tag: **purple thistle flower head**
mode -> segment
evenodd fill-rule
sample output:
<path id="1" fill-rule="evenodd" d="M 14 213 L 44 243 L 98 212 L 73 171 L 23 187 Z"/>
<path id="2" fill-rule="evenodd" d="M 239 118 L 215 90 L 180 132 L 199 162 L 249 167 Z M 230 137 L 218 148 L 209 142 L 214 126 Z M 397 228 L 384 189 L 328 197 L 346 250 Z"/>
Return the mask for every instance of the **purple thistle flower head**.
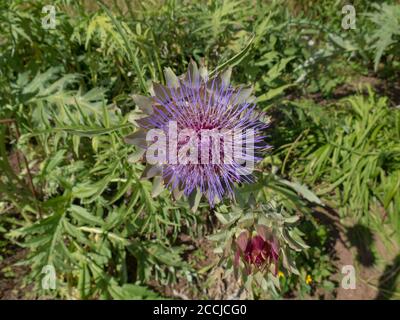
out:
<path id="1" fill-rule="evenodd" d="M 231 68 L 210 79 L 204 64 L 198 68 L 195 62 L 191 61 L 187 73 L 178 78 L 168 67 L 165 71 L 167 87 L 153 82 L 152 97 L 134 96 L 134 101 L 146 116 L 136 122 L 141 129 L 126 138 L 127 142 L 132 143 L 141 148 L 143 155 L 146 151 L 147 160 L 152 163 L 145 171 L 143 177 L 150 178 L 159 176 L 164 184 L 173 191 L 176 199 L 182 195 L 191 196 L 198 193 L 205 195 L 212 206 L 226 195 L 232 198 L 234 194 L 234 184 L 253 181 L 252 171 L 254 164 L 261 159 L 261 152 L 267 148 L 262 132 L 267 126 L 266 116 L 256 110 L 255 97 L 251 96 L 252 88 L 243 86 L 234 88 L 230 83 Z M 151 162 L 148 157 L 151 152 L 157 160 Z"/>

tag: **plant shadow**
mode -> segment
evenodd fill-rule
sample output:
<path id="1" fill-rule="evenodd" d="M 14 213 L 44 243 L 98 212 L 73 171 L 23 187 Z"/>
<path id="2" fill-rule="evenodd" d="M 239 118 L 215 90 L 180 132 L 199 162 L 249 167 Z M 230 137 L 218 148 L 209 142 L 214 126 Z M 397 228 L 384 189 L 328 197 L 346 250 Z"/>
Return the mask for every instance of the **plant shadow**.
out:
<path id="1" fill-rule="evenodd" d="M 383 273 L 379 279 L 378 294 L 375 300 L 385 300 L 393 298 L 393 297 L 396 292 L 398 285 L 397 281 L 400 275 L 400 254 L 393 259 L 392 263 L 386 266 Z"/>
<path id="2" fill-rule="evenodd" d="M 357 253 L 356 258 L 362 265 L 366 267 L 372 267 L 375 263 L 375 256 L 371 248 L 374 241 L 373 234 L 369 228 L 361 224 L 357 224 L 347 229 L 346 235 L 351 245 L 357 249 Z"/>

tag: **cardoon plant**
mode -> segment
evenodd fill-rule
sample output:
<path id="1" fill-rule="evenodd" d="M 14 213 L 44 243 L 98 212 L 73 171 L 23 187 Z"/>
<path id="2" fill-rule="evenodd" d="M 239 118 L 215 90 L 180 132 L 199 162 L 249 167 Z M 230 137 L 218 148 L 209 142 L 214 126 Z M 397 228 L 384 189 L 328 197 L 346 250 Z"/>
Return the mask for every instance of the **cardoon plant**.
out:
<path id="1" fill-rule="evenodd" d="M 149 178 L 155 177 L 154 182 L 159 184 L 164 183 L 178 199 L 181 195 L 192 196 L 197 193 L 205 195 L 212 206 L 226 195 L 233 199 L 235 184 L 248 183 L 254 180 L 252 173 L 254 163 L 260 160 L 260 153 L 267 148 L 262 132 L 267 126 L 262 113 L 256 111 L 255 97 L 251 96 L 252 88 L 243 86 L 233 87 L 230 83 L 231 68 L 211 78 L 203 64 L 198 68 L 195 62 L 191 61 L 187 73 L 177 77 L 168 67 L 165 71 L 166 86 L 153 82 L 151 97 L 134 95 L 133 99 L 145 116 L 135 122 L 141 128 L 125 140 L 140 148 L 142 154 L 146 153 L 146 159 L 149 164 L 142 177 Z M 160 189 L 155 185 L 154 190 Z"/>

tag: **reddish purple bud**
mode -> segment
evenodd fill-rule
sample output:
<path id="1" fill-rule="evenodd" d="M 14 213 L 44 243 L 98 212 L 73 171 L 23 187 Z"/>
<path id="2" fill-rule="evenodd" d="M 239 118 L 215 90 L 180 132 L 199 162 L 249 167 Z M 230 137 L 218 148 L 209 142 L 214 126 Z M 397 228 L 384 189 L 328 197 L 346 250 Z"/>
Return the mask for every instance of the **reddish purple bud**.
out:
<path id="1" fill-rule="evenodd" d="M 249 274 L 254 267 L 261 270 L 269 267 L 272 262 L 275 266 L 275 275 L 277 271 L 279 256 L 279 249 L 277 239 L 263 226 L 257 226 L 258 235 L 251 237 L 248 231 L 242 232 L 236 240 L 236 250 L 234 262 L 235 267 L 238 268 L 240 259 L 241 257 Z"/>

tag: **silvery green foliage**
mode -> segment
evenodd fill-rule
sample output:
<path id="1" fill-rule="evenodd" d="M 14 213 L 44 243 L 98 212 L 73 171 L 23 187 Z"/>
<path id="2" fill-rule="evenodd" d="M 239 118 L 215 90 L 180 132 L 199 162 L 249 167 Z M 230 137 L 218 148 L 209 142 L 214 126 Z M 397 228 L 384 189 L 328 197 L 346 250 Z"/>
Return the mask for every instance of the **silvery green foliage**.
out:
<path id="1" fill-rule="evenodd" d="M 390 52 L 398 53 L 400 49 L 399 45 L 400 37 L 400 4 L 376 4 L 375 2 L 374 7 L 375 11 L 366 15 L 374 25 L 373 31 L 371 35 L 367 35 L 369 44 L 375 53 L 374 62 L 374 68 L 376 72 L 380 62 L 385 51 Z"/>

